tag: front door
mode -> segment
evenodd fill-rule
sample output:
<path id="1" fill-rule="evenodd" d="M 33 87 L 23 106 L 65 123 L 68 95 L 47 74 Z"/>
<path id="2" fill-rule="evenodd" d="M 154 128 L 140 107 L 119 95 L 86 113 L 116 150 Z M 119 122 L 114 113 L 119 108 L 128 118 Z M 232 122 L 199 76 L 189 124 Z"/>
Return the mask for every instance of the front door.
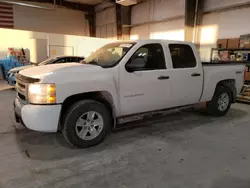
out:
<path id="1" fill-rule="evenodd" d="M 127 115 L 156 110 L 168 107 L 167 99 L 169 99 L 171 85 L 167 73 L 166 66 L 163 49 L 161 44 L 148 44 L 139 48 L 126 64 L 125 69 L 122 67 L 120 67 L 120 115 Z M 134 66 L 134 70 L 129 69 L 127 65 L 132 64 L 138 64 L 138 67 Z"/>

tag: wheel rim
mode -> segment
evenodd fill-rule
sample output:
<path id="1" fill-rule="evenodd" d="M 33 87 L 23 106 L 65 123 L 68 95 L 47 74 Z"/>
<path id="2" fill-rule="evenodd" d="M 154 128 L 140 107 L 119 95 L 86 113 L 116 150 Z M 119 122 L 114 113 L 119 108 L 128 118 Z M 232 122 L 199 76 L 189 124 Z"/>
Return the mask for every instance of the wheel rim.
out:
<path id="1" fill-rule="evenodd" d="M 95 138 L 99 135 L 103 128 L 104 123 L 103 120 L 102 116 L 97 112 L 93 111 L 90 111 L 85 113 L 79 117 L 76 123 L 75 130 L 76 128 L 76 133 L 78 137 L 84 140 L 91 140 Z"/>
<path id="2" fill-rule="evenodd" d="M 227 108 L 229 104 L 229 95 L 226 93 L 222 93 L 224 94 L 221 94 L 218 100 L 218 109 L 221 111 L 225 111 Z"/>

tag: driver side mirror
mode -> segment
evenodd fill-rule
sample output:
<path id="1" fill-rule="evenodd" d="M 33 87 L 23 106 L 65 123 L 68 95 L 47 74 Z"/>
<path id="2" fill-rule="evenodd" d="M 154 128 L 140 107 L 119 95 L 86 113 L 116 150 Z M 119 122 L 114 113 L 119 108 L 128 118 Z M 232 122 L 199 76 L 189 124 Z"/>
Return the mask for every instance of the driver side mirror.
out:
<path id="1" fill-rule="evenodd" d="M 143 57 L 136 57 L 138 58 L 133 59 L 125 65 L 126 70 L 131 73 L 135 71 L 139 71 L 143 69 L 144 67 L 145 69 L 146 63 Z"/>

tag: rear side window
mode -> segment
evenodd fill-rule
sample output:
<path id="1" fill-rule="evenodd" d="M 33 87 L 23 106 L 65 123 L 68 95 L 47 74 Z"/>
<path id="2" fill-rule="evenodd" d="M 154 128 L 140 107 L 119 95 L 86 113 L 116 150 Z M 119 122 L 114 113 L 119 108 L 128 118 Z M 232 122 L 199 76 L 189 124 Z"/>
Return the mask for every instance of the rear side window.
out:
<path id="1" fill-rule="evenodd" d="M 173 66 L 174 69 L 183 68 L 189 68 L 196 67 L 196 59 L 193 52 L 192 48 L 188 45 L 182 44 L 169 44 L 169 47 L 171 55 Z"/>

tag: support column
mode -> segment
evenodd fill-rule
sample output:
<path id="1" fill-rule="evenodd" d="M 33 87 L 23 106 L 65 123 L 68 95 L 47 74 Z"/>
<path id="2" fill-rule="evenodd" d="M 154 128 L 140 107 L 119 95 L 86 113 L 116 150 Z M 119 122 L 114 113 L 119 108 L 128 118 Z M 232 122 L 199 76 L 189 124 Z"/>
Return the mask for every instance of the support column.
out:
<path id="1" fill-rule="evenodd" d="M 116 22 L 117 34 L 117 38 L 118 40 L 122 40 L 122 14 L 121 16 L 122 6 L 120 4 L 116 4 Z"/>
<path id="2" fill-rule="evenodd" d="M 203 10 L 204 4 L 204 0 L 185 0 L 185 37 L 185 41 L 192 42 L 196 42 L 194 43 L 199 44 L 200 28 L 202 21 Z"/>
<path id="3" fill-rule="evenodd" d="M 130 32 L 131 18 L 131 7 L 129 6 L 122 6 L 118 4 L 116 4 L 116 17 L 117 35 L 117 39 L 120 40 L 129 40 L 130 36 Z"/>
<path id="4" fill-rule="evenodd" d="M 88 20 L 89 26 L 89 31 L 90 37 L 96 37 L 96 18 L 95 13 L 91 13 L 87 14 L 85 18 Z"/>
<path id="5" fill-rule="evenodd" d="M 198 3 L 198 10 L 197 15 L 196 26 L 195 35 L 194 42 L 196 45 L 197 49 L 201 48 L 200 47 L 201 32 L 202 22 L 204 10 L 204 1 L 206 0 L 199 0 Z"/>

